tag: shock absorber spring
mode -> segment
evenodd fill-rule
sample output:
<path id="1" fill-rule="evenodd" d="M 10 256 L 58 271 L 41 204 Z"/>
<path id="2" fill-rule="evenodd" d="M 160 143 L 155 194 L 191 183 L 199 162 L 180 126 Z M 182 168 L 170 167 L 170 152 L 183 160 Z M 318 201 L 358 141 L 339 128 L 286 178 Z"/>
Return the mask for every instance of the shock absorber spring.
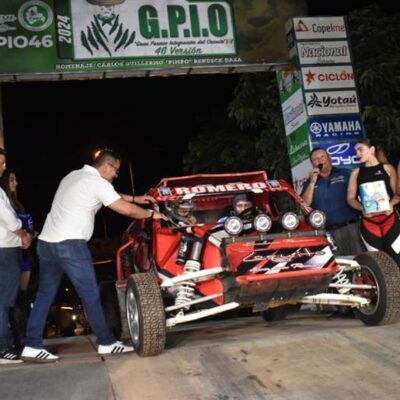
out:
<path id="1" fill-rule="evenodd" d="M 194 297 L 195 293 L 195 289 L 196 283 L 191 279 L 187 279 L 179 284 L 179 286 L 176 297 L 175 301 L 175 305 L 183 306 L 181 307 L 187 310 L 191 306 L 184 307 L 184 305 L 191 301 Z M 200 270 L 201 264 L 199 260 L 203 244 L 201 240 L 195 240 L 192 245 L 191 254 L 189 259 L 185 263 L 183 270 L 183 275 L 188 274 L 194 273 Z"/>
<path id="2" fill-rule="evenodd" d="M 184 305 L 193 299 L 196 283 L 189 279 L 182 282 L 179 286 L 175 302 L 175 305 Z M 187 274 L 199 271 L 200 269 L 200 262 L 193 260 L 188 260 L 185 264 L 183 274 Z M 189 307 L 182 307 L 187 309 Z"/>
<path id="3" fill-rule="evenodd" d="M 335 275 L 332 280 L 332 283 L 344 285 L 351 284 L 351 282 L 346 272 L 345 271 L 346 266 L 340 266 L 338 271 Z M 350 291 L 350 288 L 349 288 L 343 287 L 345 288 L 339 288 L 337 289 L 340 294 L 344 294 Z"/>

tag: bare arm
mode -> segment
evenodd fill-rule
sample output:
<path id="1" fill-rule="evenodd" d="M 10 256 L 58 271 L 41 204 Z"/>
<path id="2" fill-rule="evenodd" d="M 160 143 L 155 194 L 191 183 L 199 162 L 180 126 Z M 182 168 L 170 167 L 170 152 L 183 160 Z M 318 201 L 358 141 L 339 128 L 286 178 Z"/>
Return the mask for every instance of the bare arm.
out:
<path id="1" fill-rule="evenodd" d="M 400 161 L 397 166 L 397 177 L 396 188 L 395 193 L 398 195 L 400 195 Z"/>
<path id="2" fill-rule="evenodd" d="M 397 194 L 396 190 L 397 186 L 397 174 L 395 169 L 392 165 L 388 164 L 384 164 L 384 167 L 390 178 L 390 185 L 394 195 L 390 200 L 390 204 L 392 207 L 396 205 L 400 202 L 400 198 Z"/>
<path id="3" fill-rule="evenodd" d="M 347 201 L 350 206 L 357 210 L 358 210 L 362 212 L 363 210 L 362 204 L 357 200 L 357 179 L 359 171 L 358 167 L 357 169 L 353 170 L 350 176 L 347 192 Z"/>
<path id="4" fill-rule="evenodd" d="M 156 203 L 155 199 L 151 196 L 147 195 L 140 196 L 136 196 L 125 194 L 119 193 L 119 194 L 123 200 L 124 200 L 131 203 L 144 204 L 156 204 Z"/>
<path id="5" fill-rule="evenodd" d="M 317 181 L 320 171 L 318 168 L 314 168 L 311 172 L 310 175 L 310 179 L 309 184 L 303 193 L 301 197 L 302 197 L 306 204 L 310 206 L 313 200 L 315 185 Z"/>
<path id="6" fill-rule="evenodd" d="M 131 203 L 121 198 L 107 206 L 114 211 L 122 215 L 137 219 L 146 219 L 152 217 L 155 219 L 162 219 L 166 220 L 167 219 L 165 215 L 159 212 L 152 210 L 145 209 L 135 204 Z"/>

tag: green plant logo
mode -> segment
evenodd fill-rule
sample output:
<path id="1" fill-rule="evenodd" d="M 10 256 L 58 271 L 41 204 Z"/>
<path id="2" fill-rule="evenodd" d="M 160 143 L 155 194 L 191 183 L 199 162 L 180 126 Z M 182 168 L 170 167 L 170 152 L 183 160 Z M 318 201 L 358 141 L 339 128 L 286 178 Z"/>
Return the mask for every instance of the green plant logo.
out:
<path id="1" fill-rule="evenodd" d="M 82 30 L 80 37 L 83 47 L 92 55 L 97 51 L 106 51 L 110 57 L 111 56 L 120 50 L 124 50 L 134 42 L 135 36 L 135 31 L 131 31 L 127 28 L 125 29 L 122 22 L 120 22 L 119 15 L 115 13 L 114 5 L 108 6 L 97 6 L 92 20 L 85 30 Z"/>
<path id="2" fill-rule="evenodd" d="M 53 21 L 53 12 L 49 5 L 48 5 L 42 1 L 36 0 L 32 1 L 29 1 L 23 4 L 20 8 L 18 12 L 18 19 L 22 27 L 30 31 L 36 32 L 45 30 L 50 26 Z"/>

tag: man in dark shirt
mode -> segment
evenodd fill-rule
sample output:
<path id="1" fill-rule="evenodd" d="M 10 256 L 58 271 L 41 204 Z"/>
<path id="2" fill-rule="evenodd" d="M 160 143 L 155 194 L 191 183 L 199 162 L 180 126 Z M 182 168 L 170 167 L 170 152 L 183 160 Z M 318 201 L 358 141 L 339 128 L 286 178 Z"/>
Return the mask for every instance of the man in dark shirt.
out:
<path id="1" fill-rule="evenodd" d="M 347 188 L 351 170 L 344 169 L 333 167 L 331 158 L 325 149 L 319 148 L 314 148 L 310 154 L 310 158 L 313 168 L 310 174 L 310 178 L 305 182 L 302 197 L 304 201 L 314 209 L 322 210 L 327 216 L 326 229 L 331 232 L 338 248 L 338 255 L 346 255 L 359 254 L 365 250 L 360 237 L 358 225 L 360 214 L 349 206 L 347 202 Z"/>

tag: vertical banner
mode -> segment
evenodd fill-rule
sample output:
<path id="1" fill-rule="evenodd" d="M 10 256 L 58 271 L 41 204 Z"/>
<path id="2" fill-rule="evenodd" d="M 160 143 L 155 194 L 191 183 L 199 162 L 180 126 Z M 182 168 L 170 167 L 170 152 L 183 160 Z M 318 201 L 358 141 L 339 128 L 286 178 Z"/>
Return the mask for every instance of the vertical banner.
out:
<path id="1" fill-rule="evenodd" d="M 0 84 L 0 148 L 5 148 L 4 143 L 4 136 L 3 125 L 2 108 L 2 89 Z"/>
<path id="2" fill-rule="evenodd" d="M 308 157 L 311 147 L 310 139 L 308 133 L 306 107 L 301 86 L 300 70 L 283 70 L 276 73 L 278 84 L 284 123 L 286 136 L 286 140 L 292 172 L 293 183 L 296 191 L 300 190 L 308 174 Z"/>
<path id="3" fill-rule="evenodd" d="M 305 105 L 305 131 L 302 136 L 307 136 L 310 150 L 317 147 L 324 148 L 330 154 L 334 166 L 353 168 L 359 163 L 354 148 L 356 141 L 365 136 L 360 115 L 360 109 L 349 44 L 347 40 L 347 32 L 344 17 L 323 17 L 317 18 L 306 17 L 290 19 L 286 25 L 290 57 L 300 77 L 300 87 L 299 91 Z M 311 163 L 302 155 L 291 160 L 292 175 L 296 191 L 301 192 L 304 181 L 303 175 L 307 177 L 311 169 Z M 288 142 L 289 155 L 293 149 L 293 143 L 300 143 L 298 139 Z M 303 159 L 302 166 L 296 161 Z"/>

